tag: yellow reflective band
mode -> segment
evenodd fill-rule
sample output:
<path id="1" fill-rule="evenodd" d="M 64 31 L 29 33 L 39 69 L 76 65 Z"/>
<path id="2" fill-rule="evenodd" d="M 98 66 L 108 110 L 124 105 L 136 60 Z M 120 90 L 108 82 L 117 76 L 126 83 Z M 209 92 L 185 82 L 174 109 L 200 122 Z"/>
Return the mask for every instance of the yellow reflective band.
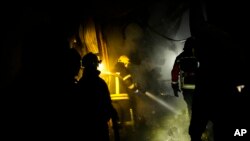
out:
<path id="1" fill-rule="evenodd" d="M 122 94 L 111 94 L 111 99 L 114 100 L 128 100 L 129 99 L 128 94 L 120 93 Z"/>
<path id="2" fill-rule="evenodd" d="M 184 84 L 183 86 L 182 84 L 182 89 L 195 89 L 195 85 L 193 84 Z"/>
<path id="3" fill-rule="evenodd" d="M 127 88 L 132 89 L 136 86 L 133 84 L 132 84 Z"/>
<path id="4" fill-rule="evenodd" d="M 124 77 L 123 78 L 124 81 L 130 77 L 133 77 L 129 74 Z"/>

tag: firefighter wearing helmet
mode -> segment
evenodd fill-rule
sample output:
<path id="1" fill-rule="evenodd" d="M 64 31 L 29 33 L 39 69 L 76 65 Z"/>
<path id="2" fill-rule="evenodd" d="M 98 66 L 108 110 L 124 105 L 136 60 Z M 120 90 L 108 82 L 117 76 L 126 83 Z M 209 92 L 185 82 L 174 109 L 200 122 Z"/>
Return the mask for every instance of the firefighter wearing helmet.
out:
<path id="1" fill-rule="evenodd" d="M 133 110 L 133 114 L 135 118 L 135 123 L 136 125 L 139 119 L 137 112 L 137 107 L 136 97 L 139 92 L 139 89 L 138 89 L 136 84 L 133 79 L 132 75 L 129 69 L 130 60 L 127 56 L 123 55 L 121 55 L 118 59 L 112 71 L 112 72 L 117 74 L 119 75 L 120 83 L 120 92 L 123 93 L 127 93 L 129 97 L 129 101 L 131 106 Z"/>
<path id="2" fill-rule="evenodd" d="M 108 121 L 111 119 L 114 125 L 117 125 L 118 119 L 118 115 L 116 109 L 113 107 L 108 87 L 105 81 L 99 76 L 101 72 L 97 68 L 100 62 L 101 62 L 96 54 L 90 52 L 85 55 L 82 59 L 82 65 L 84 69 L 82 78 L 79 80 L 78 85 L 77 92 L 75 96 L 73 105 L 75 106 L 73 110 L 75 115 L 75 120 L 79 126 L 79 127 L 83 127 L 86 129 L 94 129 L 95 133 L 95 136 L 93 136 L 87 132 L 80 134 L 86 137 L 90 137 L 94 140 L 102 140 L 109 141 L 109 132 Z M 87 102 L 83 102 L 87 100 L 91 100 L 91 105 Z M 82 111 L 88 114 L 88 116 L 82 114 L 81 111 Z M 114 131 L 117 133 L 117 130 Z M 118 136 L 117 134 L 114 136 Z"/>
<path id="3" fill-rule="evenodd" d="M 102 61 L 98 59 L 98 56 L 92 53 L 89 53 L 85 55 L 82 59 L 82 65 L 86 70 L 86 68 L 89 69 L 89 68 L 92 69 L 97 69 L 97 68 L 101 62 Z"/>
<path id="4" fill-rule="evenodd" d="M 191 114 L 191 108 L 193 95 L 195 87 L 195 75 L 197 70 L 199 66 L 199 62 L 197 58 L 195 57 L 194 50 L 196 45 L 195 38 L 193 37 L 189 37 L 185 42 L 183 50 L 183 52 L 178 55 L 175 60 L 172 70 L 171 69 L 172 86 L 174 93 L 175 96 L 178 97 L 178 92 L 182 92 L 182 94 L 187 105 L 188 113 L 190 117 Z M 179 84 L 180 82 L 180 86 Z"/>
<path id="5" fill-rule="evenodd" d="M 130 59 L 125 55 L 121 55 L 118 59 L 117 63 L 116 63 L 114 68 L 113 71 L 114 72 L 119 74 L 121 78 L 124 83 L 126 88 L 124 89 L 126 89 L 131 93 L 137 93 L 138 91 L 138 90 L 130 72 L 128 68 L 129 62 L 130 64 Z"/>

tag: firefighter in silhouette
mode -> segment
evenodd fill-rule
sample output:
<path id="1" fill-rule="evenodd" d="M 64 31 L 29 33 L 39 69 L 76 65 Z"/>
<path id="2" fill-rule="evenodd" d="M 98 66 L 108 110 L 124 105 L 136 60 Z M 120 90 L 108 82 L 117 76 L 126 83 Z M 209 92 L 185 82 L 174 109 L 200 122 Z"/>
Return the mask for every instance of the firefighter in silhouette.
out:
<path id="1" fill-rule="evenodd" d="M 177 56 L 172 69 L 171 73 L 172 79 L 172 83 L 171 83 L 174 93 L 174 94 L 177 98 L 179 96 L 178 92 L 182 92 L 184 99 L 187 105 L 189 117 L 191 115 L 191 111 L 192 101 L 193 96 L 195 87 L 195 75 L 197 70 L 199 66 L 199 63 L 196 57 L 195 58 L 194 50 L 196 45 L 194 37 L 189 37 L 185 42 L 183 50 L 183 52 Z M 180 82 L 180 86 L 179 84 Z"/>
<path id="2" fill-rule="evenodd" d="M 121 90 L 119 91 L 122 92 L 127 93 L 129 95 L 129 99 L 131 106 L 132 107 L 135 119 L 135 123 L 137 121 L 138 117 L 136 106 L 136 96 L 139 92 L 139 90 L 136 85 L 132 77 L 132 75 L 129 69 L 130 59 L 125 55 L 121 55 L 118 59 L 112 71 L 113 72 L 119 74 L 120 80 L 121 85 L 120 86 Z"/>
<path id="3" fill-rule="evenodd" d="M 109 132 L 109 128 L 108 123 L 111 118 L 115 126 L 116 121 L 118 120 L 118 116 L 116 111 L 112 104 L 109 90 L 107 85 L 105 81 L 99 76 L 100 72 L 97 68 L 100 62 L 101 62 L 96 55 L 90 52 L 85 55 L 82 59 L 82 65 L 84 69 L 82 77 L 78 83 L 78 89 L 74 96 L 73 100 L 74 110 L 72 107 L 74 117 L 73 122 L 75 126 L 76 132 L 78 137 L 83 139 L 90 138 L 97 141 L 110 141 Z M 116 136 L 118 141 L 119 137 L 120 136 Z"/>
<path id="4" fill-rule="evenodd" d="M 201 141 L 202 134 L 206 128 L 209 121 L 213 124 L 212 128 L 213 138 L 214 141 L 222 141 L 226 140 L 235 141 L 244 141 L 249 140 L 249 134 L 245 134 L 241 136 L 234 136 L 238 129 L 249 129 L 249 120 L 250 118 L 246 111 L 250 110 L 249 109 L 249 67 L 247 67 L 249 63 L 249 53 L 246 49 L 249 44 L 248 36 L 238 36 L 250 32 L 249 23 L 246 18 L 249 15 L 245 12 L 249 5 L 243 1 L 220 1 L 202 0 L 204 1 L 191 0 L 190 6 L 190 31 L 192 36 L 195 36 L 199 44 L 196 50 L 196 56 L 200 62 L 200 66 L 197 72 L 195 92 L 193 99 L 191 122 L 190 121 L 189 132 L 191 141 Z"/>

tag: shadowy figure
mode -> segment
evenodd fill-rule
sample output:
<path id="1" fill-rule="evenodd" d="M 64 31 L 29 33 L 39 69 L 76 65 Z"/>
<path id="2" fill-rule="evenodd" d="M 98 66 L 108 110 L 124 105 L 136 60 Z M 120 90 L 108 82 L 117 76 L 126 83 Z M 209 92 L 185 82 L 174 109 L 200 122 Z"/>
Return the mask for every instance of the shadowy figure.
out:
<path id="1" fill-rule="evenodd" d="M 213 139 L 210 140 L 219 141 L 229 140 L 236 141 L 244 141 L 249 140 L 249 134 L 237 134 L 237 130 L 245 129 L 249 131 L 249 120 L 250 118 L 246 111 L 248 110 L 249 104 L 249 69 L 246 67 L 247 61 L 246 53 L 244 47 L 249 45 L 248 41 L 242 40 L 246 37 L 238 37 L 244 32 L 249 31 L 248 26 L 244 26 L 245 23 L 237 20 L 240 16 L 244 15 L 246 16 L 242 10 L 242 3 L 235 2 L 231 3 L 226 1 L 217 3 L 212 1 L 205 1 L 207 5 L 206 9 L 201 10 L 202 6 L 197 1 L 193 1 L 191 8 L 190 18 L 191 34 L 196 37 L 198 44 L 196 51 L 196 56 L 200 63 L 200 66 L 197 72 L 195 92 L 193 99 L 191 122 L 189 128 L 189 133 L 192 141 L 201 141 L 202 134 L 206 130 L 208 122 L 212 122 Z M 203 17 L 203 10 L 207 10 L 207 19 Z M 232 9 L 238 8 L 233 14 Z"/>
<path id="2" fill-rule="evenodd" d="M 231 38 L 224 37 L 217 32 L 212 33 L 204 33 L 204 36 L 199 36 L 200 47 L 197 51 L 197 57 L 200 62 L 200 66 L 197 72 L 196 86 L 193 100 L 191 121 L 190 126 L 190 133 L 192 140 L 196 141 L 201 137 L 203 130 L 204 132 L 209 121 L 211 121 L 213 125 L 214 140 L 223 140 L 227 138 L 233 137 L 235 130 L 239 128 L 243 128 L 241 122 L 247 120 L 244 120 L 246 115 L 237 112 L 246 106 L 240 107 L 241 103 L 246 101 L 240 98 L 244 94 L 237 91 L 237 87 L 240 83 L 239 82 L 241 81 L 238 77 L 237 69 L 242 69 L 242 67 L 238 66 L 236 59 L 232 59 L 231 49 L 235 44 L 231 42 Z M 223 65 L 219 64 L 222 62 L 231 62 L 229 63 L 224 63 Z M 212 50 L 211 47 L 212 45 L 216 51 Z M 244 115 L 241 120 L 242 114 Z"/>
<path id="3" fill-rule="evenodd" d="M 62 60 L 62 65 L 59 69 L 61 72 L 62 73 L 61 80 L 63 84 L 62 87 L 65 89 L 64 94 L 66 97 L 69 96 L 76 85 L 78 81 L 77 77 L 81 68 L 81 63 L 82 55 L 80 51 L 82 47 L 80 46 L 81 42 L 80 40 L 72 39 L 78 35 L 78 31 L 80 24 L 79 22 L 79 25 L 75 27 L 70 27 L 73 28 L 72 33 L 68 35 L 67 40 L 68 38 L 68 45 L 64 52 Z M 73 46 L 72 43 L 73 42 L 75 43 L 73 44 L 78 44 L 78 45 Z"/>
<path id="4" fill-rule="evenodd" d="M 83 76 L 79 81 L 77 90 L 72 99 L 72 119 L 71 117 L 72 123 L 72 137 L 78 139 L 89 139 L 97 141 L 110 141 L 109 132 L 109 128 L 108 123 L 110 119 L 113 119 L 113 125 L 118 119 L 118 115 L 111 102 L 111 99 L 108 87 L 106 83 L 103 79 L 99 77 L 100 71 L 96 70 L 100 62 L 95 54 L 91 53 L 87 53 L 82 59 L 82 64 L 84 68 Z"/>
<path id="5" fill-rule="evenodd" d="M 15 30 L 21 32 L 14 32 L 9 35 L 17 34 L 18 38 L 18 47 L 20 47 L 20 61 L 19 63 L 20 69 L 16 70 L 17 74 L 16 78 L 9 85 L 6 92 L 6 99 L 4 98 L 7 104 L 6 109 L 7 113 L 2 115 L 6 115 L 5 121 L 7 124 L 3 127 L 8 137 L 28 140 L 51 139 L 58 138 L 56 139 L 64 138 L 64 127 L 65 119 L 62 112 L 64 107 L 62 101 L 65 90 L 65 85 L 64 81 L 65 73 L 63 66 L 67 63 L 64 61 L 65 55 L 65 50 L 69 47 L 68 38 L 74 30 L 75 25 L 79 25 L 80 17 L 71 17 L 76 16 L 77 11 L 70 13 L 73 9 L 69 10 L 65 13 L 65 9 L 50 5 L 38 6 L 32 5 L 27 9 L 20 8 L 17 12 L 21 14 L 16 14 L 21 17 L 10 17 L 17 25 Z"/>
<path id="6" fill-rule="evenodd" d="M 78 31 L 80 24 L 80 23 L 73 26 L 67 27 L 68 29 L 68 33 L 65 39 L 65 47 L 62 53 L 62 57 L 60 61 L 61 66 L 58 69 L 59 73 L 61 76 L 57 81 L 57 85 L 59 85 L 58 92 L 61 92 L 61 96 L 60 101 L 56 104 L 58 104 L 58 109 L 60 118 L 58 118 L 58 121 L 60 121 L 60 131 L 60 135 L 63 139 L 70 140 L 72 139 L 72 128 L 74 128 L 74 126 L 72 126 L 72 121 L 74 120 L 74 116 L 72 116 L 73 100 L 74 95 L 77 91 L 78 86 L 77 84 L 79 80 L 77 77 L 78 76 L 81 69 L 81 62 L 82 56 L 80 50 L 81 50 L 81 46 L 79 45 L 83 44 L 79 40 L 71 41 L 78 35 Z M 72 41 L 73 42 L 78 45 L 76 46 L 72 46 Z"/>
<path id="7" fill-rule="evenodd" d="M 179 54 L 176 58 L 171 72 L 171 76 L 172 80 L 171 85 L 173 89 L 174 93 L 175 96 L 178 97 L 178 92 L 182 92 L 184 99 L 187 105 L 188 112 L 189 118 L 191 114 L 192 98 L 193 100 L 193 98 L 195 86 L 195 78 L 196 72 L 199 66 L 199 62 L 195 56 L 195 51 L 196 45 L 194 37 L 189 37 L 186 41 L 184 45 L 183 52 Z M 180 82 L 180 86 L 179 84 Z"/>

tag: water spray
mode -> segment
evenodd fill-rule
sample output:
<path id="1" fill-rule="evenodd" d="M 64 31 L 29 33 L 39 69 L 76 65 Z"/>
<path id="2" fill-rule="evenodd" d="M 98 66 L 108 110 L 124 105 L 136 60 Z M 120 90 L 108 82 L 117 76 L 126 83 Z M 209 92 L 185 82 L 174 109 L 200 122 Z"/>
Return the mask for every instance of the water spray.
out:
<path id="1" fill-rule="evenodd" d="M 175 108 L 164 101 L 150 93 L 149 92 L 145 92 L 145 95 L 154 100 L 158 103 L 160 104 L 171 111 L 172 112 L 176 114 L 180 114 L 180 112 L 175 109 Z"/>

